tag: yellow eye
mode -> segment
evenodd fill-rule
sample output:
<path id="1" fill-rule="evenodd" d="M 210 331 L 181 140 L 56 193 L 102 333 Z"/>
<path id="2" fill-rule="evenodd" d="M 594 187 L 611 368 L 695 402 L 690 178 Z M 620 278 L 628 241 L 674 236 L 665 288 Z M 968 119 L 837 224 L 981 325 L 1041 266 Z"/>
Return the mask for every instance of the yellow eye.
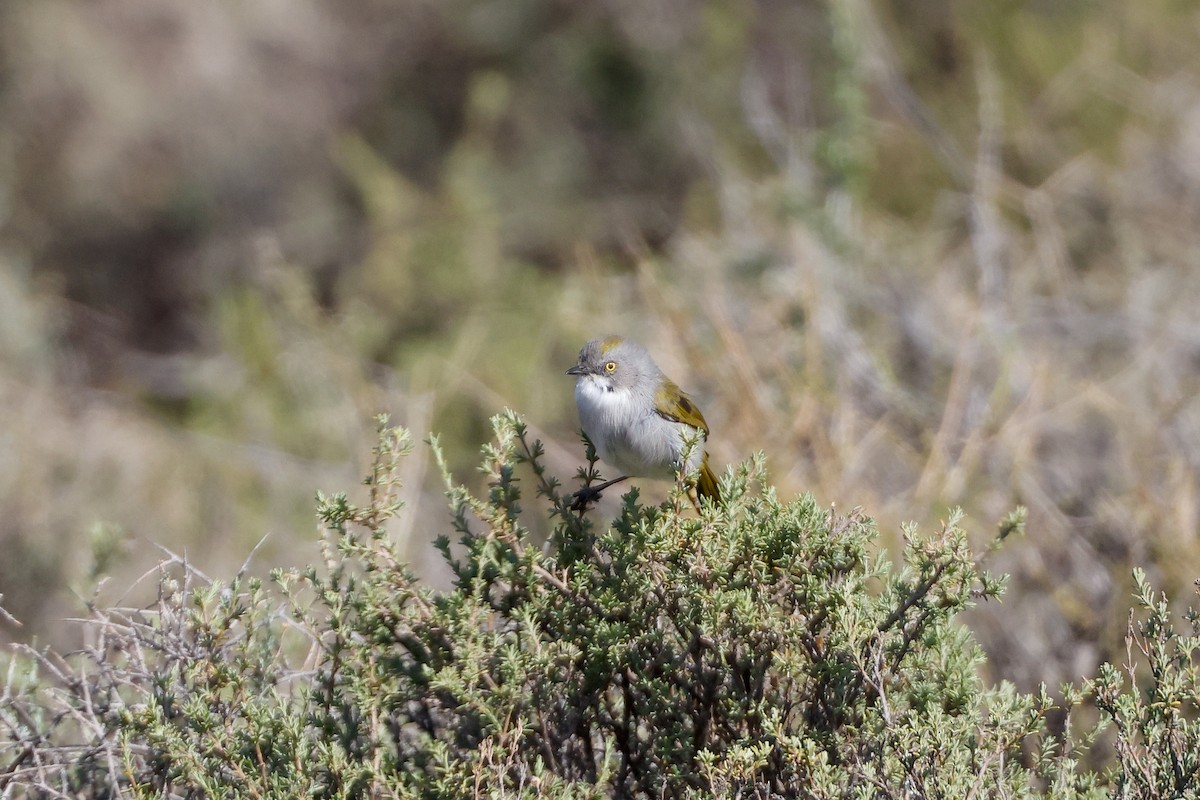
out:
<path id="1" fill-rule="evenodd" d="M 609 361 L 604 364 L 604 368 L 606 372 L 611 373 L 615 371 L 617 367 L 617 363 L 613 361 Z"/>

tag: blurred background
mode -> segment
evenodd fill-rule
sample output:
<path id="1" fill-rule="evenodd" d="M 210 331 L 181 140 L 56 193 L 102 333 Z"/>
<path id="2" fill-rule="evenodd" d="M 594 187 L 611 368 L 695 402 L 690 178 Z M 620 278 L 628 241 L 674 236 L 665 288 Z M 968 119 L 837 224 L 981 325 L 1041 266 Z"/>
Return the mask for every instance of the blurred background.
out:
<path id="1" fill-rule="evenodd" d="M 249 558 L 256 573 L 317 558 L 314 492 L 348 490 L 361 501 L 378 411 L 424 436 L 439 431 L 459 480 L 471 483 L 490 416 L 507 405 L 524 414 L 564 481 L 582 461 L 568 367 L 586 338 L 617 331 L 641 340 L 705 409 L 719 465 L 764 449 L 782 495 L 812 492 L 822 505 L 863 506 L 896 549 L 904 520 L 932 529 L 959 504 L 981 548 L 1014 504 L 1030 507 L 1029 532 L 993 557 L 992 568 L 1013 575 L 1006 599 L 971 613 L 995 679 L 1058 683 L 1091 674 L 1100 660 L 1121 660 L 1133 565 L 1184 604 L 1200 571 L 1200 312 L 1200 4 L 1178 0 L 592 0 L 261 0 L 257 3 L 42 0 L 0 4 L 0 594 L 23 628 L 0 621 L 0 638 L 70 643 L 88 597 L 118 603 L 169 547 L 215 577 L 229 577 Z M 440 579 L 430 539 L 449 530 L 440 483 L 424 445 L 405 464 L 412 506 L 395 531 L 420 574 Z M 643 496 L 657 502 L 666 487 L 646 484 Z"/>

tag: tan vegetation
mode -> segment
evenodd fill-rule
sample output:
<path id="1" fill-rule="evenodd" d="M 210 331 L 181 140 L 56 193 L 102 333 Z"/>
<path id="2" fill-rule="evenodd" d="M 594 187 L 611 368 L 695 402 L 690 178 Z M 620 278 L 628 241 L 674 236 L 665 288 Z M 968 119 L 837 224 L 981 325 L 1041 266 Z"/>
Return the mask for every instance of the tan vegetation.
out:
<path id="1" fill-rule="evenodd" d="M 646 342 L 662 365 L 704 404 L 715 462 L 729 463 L 762 449 L 783 492 L 812 492 L 821 505 L 863 506 L 895 545 L 902 520 L 932 524 L 960 504 L 980 542 L 1016 502 L 1029 506 L 1028 535 L 998 554 L 992 568 L 1014 575 L 1004 601 L 971 612 L 996 674 L 1022 685 L 1078 679 L 1122 655 L 1132 565 L 1145 566 L 1153 583 L 1180 597 L 1199 572 L 1200 344 L 1200 58 L 1194 46 L 1198 12 L 1165 0 L 1125 3 L 780 2 L 428 3 L 154 4 L 42 0 L 0 6 L 0 549 L 0 594 L 24 629 L 0 623 L 4 637 L 71 639 L 60 625 L 105 573 L 114 597 L 155 562 L 160 542 L 216 575 L 233 573 L 265 533 L 256 568 L 314 560 L 313 492 L 354 482 L 371 442 L 370 416 L 382 409 L 418 432 L 441 431 L 455 472 L 467 475 L 490 415 L 506 404 L 520 410 L 547 445 L 549 467 L 567 478 L 581 460 L 565 367 L 586 337 L 616 330 Z M 420 514 L 441 514 L 440 486 L 421 447 L 406 466 L 408 491 Z M 422 575 L 442 577 L 410 524 L 394 531 Z"/>

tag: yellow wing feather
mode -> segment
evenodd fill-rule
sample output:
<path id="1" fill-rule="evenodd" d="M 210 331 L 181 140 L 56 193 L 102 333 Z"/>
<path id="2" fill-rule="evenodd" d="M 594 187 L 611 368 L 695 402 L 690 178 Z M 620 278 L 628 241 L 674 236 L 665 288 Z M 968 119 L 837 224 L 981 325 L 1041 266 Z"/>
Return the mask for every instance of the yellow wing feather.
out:
<path id="1" fill-rule="evenodd" d="M 656 395 L 656 411 L 659 415 L 671 420 L 685 424 L 703 431 L 707 437 L 709 430 L 708 426 L 700 410 L 678 386 L 667 378 L 663 378 L 662 382 Z"/>
<path id="2" fill-rule="evenodd" d="M 709 433 L 709 427 L 700 410 L 678 386 L 668 379 L 664 378 L 656 396 L 656 412 L 664 418 L 685 424 L 703 431 L 706 438 Z M 720 494 L 716 478 L 709 465 L 707 453 L 705 453 L 696 484 L 697 493 L 702 497 L 707 497 L 716 502 L 720 502 Z"/>

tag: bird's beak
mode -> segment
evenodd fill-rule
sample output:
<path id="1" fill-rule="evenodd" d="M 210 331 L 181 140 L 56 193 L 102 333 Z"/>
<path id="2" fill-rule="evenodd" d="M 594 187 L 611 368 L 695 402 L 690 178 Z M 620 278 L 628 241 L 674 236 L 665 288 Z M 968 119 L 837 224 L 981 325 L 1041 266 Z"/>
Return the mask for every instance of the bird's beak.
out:
<path id="1" fill-rule="evenodd" d="M 587 374 L 588 370 L 581 364 L 577 364 L 566 371 L 566 374 L 571 375 L 577 376 Z"/>

